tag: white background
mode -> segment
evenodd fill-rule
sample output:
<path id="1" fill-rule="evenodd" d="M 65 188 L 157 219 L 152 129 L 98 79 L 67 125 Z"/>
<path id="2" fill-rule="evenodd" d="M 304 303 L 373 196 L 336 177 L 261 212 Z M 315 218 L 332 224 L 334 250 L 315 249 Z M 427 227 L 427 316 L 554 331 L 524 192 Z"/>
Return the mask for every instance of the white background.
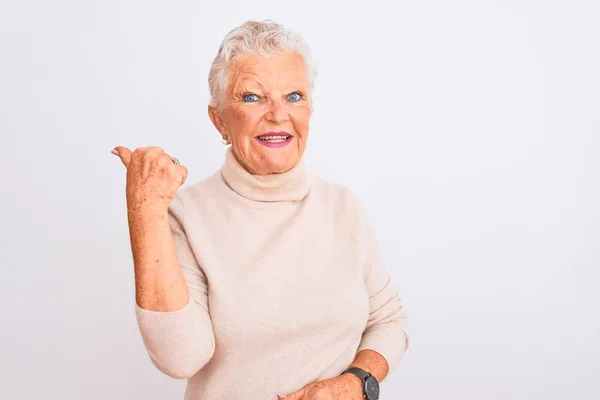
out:
<path id="1" fill-rule="evenodd" d="M 158 145 L 179 158 L 190 170 L 189 184 L 207 176 L 221 165 L 225 149 L 206 115 L 208 68 L 225 33 L 246 20 L 269 18 L 301 30 L 321 64 L 315 91 L 315 109 L 307 157 L 310 168 L 325 178 L 345 184 L 361 197 L 372 219 L 408 313 L 412 345 L 397 371 L 383 382 L 382 400 L 600 399 L 600 302 L 598 293 L 600 253 L 600 6 L 595 1 L 406 1 L 402 2 L 250 1 L 0 1 L 0 96 L 1 170 L 0 399 L 182 399 L 184 383 L 162 376 L 150 363 L 138 333 L 133 310 L 133 276 L 125 209 L 123 165 L 109 151 L 116 145 L 139 146 Z"/>

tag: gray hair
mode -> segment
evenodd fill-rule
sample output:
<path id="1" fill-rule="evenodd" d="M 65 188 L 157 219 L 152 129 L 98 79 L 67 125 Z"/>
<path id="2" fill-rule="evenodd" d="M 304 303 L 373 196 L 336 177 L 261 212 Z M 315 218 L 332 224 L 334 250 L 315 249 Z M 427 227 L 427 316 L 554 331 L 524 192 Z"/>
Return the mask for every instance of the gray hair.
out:
<path id="1" fill-rule="evenodd" d="M 248 21 L 230 31 L 223 40 L 219 48 L 217 55 L 212 63 L 208 78 L 210 95 L 210 104 L 218 109 L 222 108 L 228 83 L 228 67 L 232 61 L 247 55 L 258 55 L 267 56 L 282 52 L 291 51 L 297 53 L 302 57 L 307 68 L 308 84 L 309 92 L 312 92 L 317 72 L 317 67 L 315 62 L 312 58 L 310 50 L 307 44 L 298 32 L 269 20 L 262 21 Z"/>

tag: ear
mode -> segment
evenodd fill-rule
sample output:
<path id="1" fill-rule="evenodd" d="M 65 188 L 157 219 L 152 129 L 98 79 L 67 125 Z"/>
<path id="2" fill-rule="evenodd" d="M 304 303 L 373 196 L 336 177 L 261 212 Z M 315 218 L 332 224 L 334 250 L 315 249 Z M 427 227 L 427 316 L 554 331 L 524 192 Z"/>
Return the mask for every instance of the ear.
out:
<path id="1" fill-rule="evenodd" d="M 217 129 L 221 135 L 227 135 L 227 131 L 225 122 L 221 115 L 221 114 L 216 108 L 211 105 L 208 106 L 208 111 L 209 117 L 211 120 L 216 129 Z"/>

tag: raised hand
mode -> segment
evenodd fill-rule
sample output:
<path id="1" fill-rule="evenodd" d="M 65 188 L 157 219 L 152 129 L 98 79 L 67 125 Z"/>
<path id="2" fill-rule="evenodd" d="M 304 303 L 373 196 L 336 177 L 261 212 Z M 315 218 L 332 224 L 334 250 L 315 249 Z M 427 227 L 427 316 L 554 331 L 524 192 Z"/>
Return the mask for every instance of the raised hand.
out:
<path id="1" fill-rule="evenodd" d="M 167 154 L 159 147 L 137 147 L 133 152 L 126 147 L 118 146 L 111 152 L 120 158 L 127 170 L 126 194 L 128 210 L 132 212 L 139 211 L 165 211 L 176 194 L 178 189 L 186 181 L 188 174 L 188 170 Z"/>

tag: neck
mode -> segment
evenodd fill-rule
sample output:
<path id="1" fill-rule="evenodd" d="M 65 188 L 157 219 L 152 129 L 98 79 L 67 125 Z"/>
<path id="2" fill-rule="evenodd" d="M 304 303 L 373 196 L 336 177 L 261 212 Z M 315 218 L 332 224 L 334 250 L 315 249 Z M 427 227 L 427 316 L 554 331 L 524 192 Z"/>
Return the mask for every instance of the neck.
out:
<path id="1" fill-rule="evenodd" d="M 308 194 L 312 181 L 312 175 L 307 171 L 302 159 L 291 169 L 285 172 L 276 174 L 260 175 L 250 173 L 241 165 L 230 146 L 226 152 L 225 159 L 221 172 L 224 179 L 229 187 L 239 195 L 254 201 L 265 202 L 300 201 Z"/>

